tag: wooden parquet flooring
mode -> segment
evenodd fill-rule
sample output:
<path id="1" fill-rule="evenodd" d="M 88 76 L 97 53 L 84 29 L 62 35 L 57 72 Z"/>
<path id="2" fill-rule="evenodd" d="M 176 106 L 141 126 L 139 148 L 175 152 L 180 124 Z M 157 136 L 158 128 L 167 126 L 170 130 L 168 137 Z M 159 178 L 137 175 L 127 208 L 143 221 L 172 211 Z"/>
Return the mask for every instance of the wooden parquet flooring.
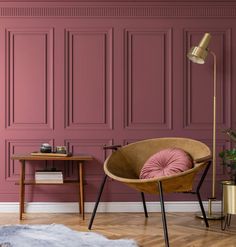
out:
<path id="1" fill-rule="evenodd" d="M 210 225 L 209 229 L 206 228 L 202 220 L 195 217 L 193 213 L 167 213 L 167 218 L 169 230 L 170 246 L 173 247 L 236 247 L 236 216 L 232 216 L 231 227 L 223 232 L 221 229 L 220 221 L 209 221 Z M 92 231 L 103 234 L 104 235 L 111 239 L 128 238 L 136 240 L 140 247 L 164 247 L 163 230 L 162 228 L 161 213 L 149 213 L 149 217 L 147 220 L 142 213 L 110 213 L 104 214 L 98 213 L 95 218 Z M 88 231 L 87 227 L 91 214 L 86 214 L 85 220 L 84 222 L 78 214 L 32 214 L 28 213 L 24 215 L 24 219 L 21 221 L 18 220 L 18 214 L 2 213 L 0 216 L 0 225 L 11 224 L 50 224 L 52 223 L 63 224 L 75 230 L 82 231 Z"/>

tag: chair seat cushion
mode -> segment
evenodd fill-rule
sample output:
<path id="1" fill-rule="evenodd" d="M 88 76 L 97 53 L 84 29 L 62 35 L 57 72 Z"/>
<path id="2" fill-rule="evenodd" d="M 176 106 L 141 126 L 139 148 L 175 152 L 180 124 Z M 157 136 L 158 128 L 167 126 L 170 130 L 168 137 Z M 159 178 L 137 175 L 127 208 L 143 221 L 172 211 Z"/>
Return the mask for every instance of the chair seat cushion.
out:
<path id="1" fill-rule="evenodd" d="M 140 178 L 142 179 L 157 178 L 165 176 L 170 176 L 187 170 L 192 168 L 193 166 L 193 161 L 190 155 L 183 150 L 178 148 L 167 148 L 169 149 L 164 149 L 156 153 L 149 158 L 145 163 L 140 173 Z"/>

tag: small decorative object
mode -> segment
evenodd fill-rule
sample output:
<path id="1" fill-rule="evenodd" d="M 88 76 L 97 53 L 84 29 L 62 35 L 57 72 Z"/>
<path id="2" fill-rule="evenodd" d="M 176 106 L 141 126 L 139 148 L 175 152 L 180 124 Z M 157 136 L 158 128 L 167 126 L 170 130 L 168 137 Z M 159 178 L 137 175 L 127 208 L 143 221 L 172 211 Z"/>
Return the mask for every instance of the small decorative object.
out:
<path id="1" fill-rule="evenodd" d="M 45 143 L 41 145 L 40 150 L 41 153 L 51 153 L 52 152 L 52 148 L 50 144 L 46 143 Z"/>
<path id="2" fill-rule="evenodd" d="M 56 153 L 60 153 L 65 154 L 67 153 L 67 150 L 66 146 L 56 146 Z"/>

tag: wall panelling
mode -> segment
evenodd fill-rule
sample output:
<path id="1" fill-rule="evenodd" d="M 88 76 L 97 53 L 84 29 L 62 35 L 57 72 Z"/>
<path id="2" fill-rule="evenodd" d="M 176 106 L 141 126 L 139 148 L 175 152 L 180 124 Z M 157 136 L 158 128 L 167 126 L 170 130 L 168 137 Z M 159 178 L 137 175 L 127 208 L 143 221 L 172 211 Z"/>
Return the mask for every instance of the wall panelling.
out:
<path id="1" fill-rule="evenodd" d="M 138 30 L 125 30 L 126 42 L 126 52 L 124 64 L 126 64 L 126 109 L 125 116 L 127 117 L 126 122 L 126 127 L 130 129 L 151 129 L 155 130 L 160 129 L 171 129 L 171 123 L 172 90 L 171 73 L 172 67 L 171 30 L 150 30 L 146 29 Z"/>
<path id="2" fill-rule="evenodd" d="M 226 136 L 220 131 L 225 128 L 235 127 L 235 83 L 236 73 L 232 66 L 235 64 L 236 52 L 236 3 L 228 1 L 224 3 L 212 0 L 207 2 L 183 1 L 150 1 L 126 2 L 106 1 L 97 3 L 76 1 L 18 2 L 0 2 L 0 53 L 2 54 L 0 66 L 0 132 L 1 136 L 0 147 L 0 201 L 18 201 L 18 187 L 15 183 L 19 176 L 19 163 L 10 159 L 12 154 L 35 151 L 44 142 L 49 142 L 55 146 L 65 144 L 72 153 L 88 153 L 94 157 L 94 161 L 85 163 L 85 201 L 94 201 L 100 183 L 103 177 L 103 161 L 110 153 L 102 149 L 104 144 L 122 144 L 142 139 L 169 136 L 189 137 L 201 140 L 211 146 L 212 134 L 212 104 L 213 86 L 212 59 L 209 55 L 206 64 L 201 66 L 189 62 L 185 56 L 189 47 L 196 44 L 205 32 L 211 32 L 213 37 L 210 47 L 217 55 L 217 152 L 230 144 L 226 142 Z M 56 188 L 41 187 L 33 188 L 29 186 L 26 191 L 28 201 L 77 201 L 76 186 Z M 138 200 L 136 193 L 117 183 L 109 181 L 103 200 L 132 201 Z M 76 166 L 72 164 L 66 165 L 62 162 L 59 166 L 64 172 L 67 179 L 73 179 L 77 174 Z M 211 170 L 204 186 L 204 199 L 211 195 Z M 218 160 L 217 167 L 217 182 L 225 177 Z M 43 163 L 38 162 L 34 168 L 56 166 L 55 162 Z M 34 170 L 31 166 L 27 166 L 27 178 L 32 178 Z M 180 200 L 184 197 L 170 195 L 167 200 Z M 157 200 L 151 195 L 147 200 Z M 218 199 L 221 191 L 217 190 Z"/>
<path id="3" fill-rule="evenodd" d="M 66 32 L 66 37 L 67 43 L 66 47 L 67 55 L 67 74 L 66 89 L 67 87 L 66 99 L 67 105 L 66 110 L 67 128 L 92 129 L 110 129 L 112 126 L 112 92 L 113 64 L 112 29 L 106 30 L 92 29 L 88 29 L 68 30 Z"/>
<path id="4" fill-rule="evenodd" d="M 53 56 L 53 29 L 45 30 L 46 29 L 30 28 L 24 28 L 6 29 L 5 33 L 6 37 L 6 86 L 7 90 L 6 99 L 6 124 L 7 128 L 21 129 L 38 129 L 53 128 Z"/>

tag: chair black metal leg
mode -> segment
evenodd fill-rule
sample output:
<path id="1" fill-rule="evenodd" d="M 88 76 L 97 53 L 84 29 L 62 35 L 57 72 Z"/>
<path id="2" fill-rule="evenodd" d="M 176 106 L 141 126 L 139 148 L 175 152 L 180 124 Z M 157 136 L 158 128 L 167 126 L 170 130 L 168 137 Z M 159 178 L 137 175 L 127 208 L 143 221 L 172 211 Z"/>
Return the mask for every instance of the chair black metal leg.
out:
<path id="1" fill-rule="evenodd" d="M 196 191 L 199 192 L 203 182 L 207 174 L 211 164 L 211 161 L 209 161 L 204 171 L 198 184 L 197 187 Z"/>
<path id="2" fill-rule="evenodd" d="M 202 203 L 201 197 L 199 191 L 196 192 L 198 199 L 202 214 L 206 227 L 209 227 L 208 221 L 206 215 L 205 210 Z"/>
<path id="3" fill-rule="evenodd" d="M 96 202 L 91 218 L 89 224 L 88 229 L 91 230 L 92 226 L 96 213 L 98 205 L 100 201 L 100 200 L 104 187 L 107 177 L 107 176 L 106 174 L 101 184 L 98 196 Z"/>
<path id="4" fill-rule="evenodd" d="M 163 193 L 162 186 L 162 182 L 160 181 L 158 181 L 158 185 L 160 196 L 160 200 L 162 215 L 162 220 L 164 233 L 165 241 L 165 246 L 168 247 L 169 247 L 168 231 L 167 226 L 166 217 L 164 203 Z"/>
<path id="5" fill-rule="evenodd" d="M 146 219 L 148 216 L 147 207 L 146 206 L 145 197 L 143 192 L 141 192 L 141 194 L 143 205 L 145 215 Z"/>
<path id="6" fill-rule="evenodd" d="M 196 192 L 195 192 L 197 195 L 198 199 L 202 214 L 206 227 L 209 227 L 208 220 L 206 216 L 205 210 L 203 206 L 200 194 L 200 189 L 205 178 L 210 167 L 211 163 L 211 161 L 209 161 L 205 169 L 197 186 Z"/>

